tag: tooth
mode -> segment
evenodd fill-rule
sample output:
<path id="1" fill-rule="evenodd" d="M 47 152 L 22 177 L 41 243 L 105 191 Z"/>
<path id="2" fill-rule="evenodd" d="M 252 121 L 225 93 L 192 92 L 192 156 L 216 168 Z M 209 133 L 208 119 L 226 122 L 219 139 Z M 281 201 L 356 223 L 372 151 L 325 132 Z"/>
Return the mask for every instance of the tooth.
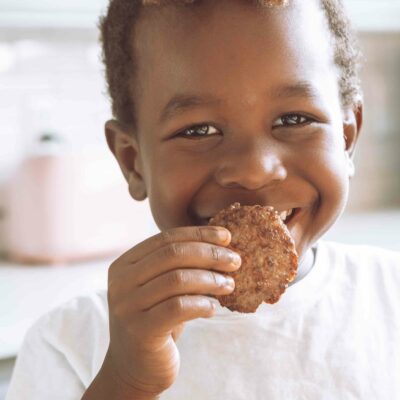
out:
<path id="1" fill-rule="evenodd" d="M 294 209 L 290 209 L 285 211 L 284 211 L 279 214 L 279 215 L 283 222 L 285 222 L 288 217 L 293 214 Z"/>

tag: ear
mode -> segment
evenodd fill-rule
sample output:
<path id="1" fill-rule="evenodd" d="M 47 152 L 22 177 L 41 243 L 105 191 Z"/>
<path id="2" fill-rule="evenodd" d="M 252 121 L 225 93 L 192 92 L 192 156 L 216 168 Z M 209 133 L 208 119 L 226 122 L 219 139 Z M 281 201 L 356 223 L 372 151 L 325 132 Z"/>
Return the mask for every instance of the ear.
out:
<path id="1" fill-rule="evenodd" d="M 120 123 L 114 120 L 106 121 L 105 128 L 105 133 L 108 146 L 115 157 L 128 184 L 130 194 L 134 199 L 139 201 L 144 200 L 147 196 L 146 188 L 142 173 L 142 163 L 140 153 L 140 148 L 137 140 L 131 132 Z"/>
<path id="2" fill-rule="evenodd" d="M 363 107 L 362 102 L 352 108 L 346 108 L 343 112 L 343 130 L 345 142 L 345 155 L 347 159 L 348 167 L 348 173 L 349 177 L 354 176 L 355 168 L 353 160 L 356 144 L 360 134 L 363 120 Z"/>

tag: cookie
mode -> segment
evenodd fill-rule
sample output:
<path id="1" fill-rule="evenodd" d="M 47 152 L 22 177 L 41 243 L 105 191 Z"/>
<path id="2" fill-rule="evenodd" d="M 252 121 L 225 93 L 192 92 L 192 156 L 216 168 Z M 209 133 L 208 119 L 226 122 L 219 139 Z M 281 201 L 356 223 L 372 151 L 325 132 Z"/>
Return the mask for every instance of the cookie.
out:
<path id="1" fill-rule="evenodd" d="M 231 233 L 232 239 L 228 247 L 240 254 L 242 261 L 242 265 L 239 270 L 227 274 L 235 279 L 235 289 L 231 294 L 216 296 L 221 305 L 226 307 L 232 311 L 247 313 L 255 312 L 260 304 L 264 302 L 272 304 L 277 302 L 297 273 L 298 261 L 298 256 L 295 249 L 295 245 L 286 226 L 277 213 L 272 207 L 256 205 L 252 206 L 242 206 L 237 202 L 217 213 L 209 222 L 209 225 L 226 227 Z"/>

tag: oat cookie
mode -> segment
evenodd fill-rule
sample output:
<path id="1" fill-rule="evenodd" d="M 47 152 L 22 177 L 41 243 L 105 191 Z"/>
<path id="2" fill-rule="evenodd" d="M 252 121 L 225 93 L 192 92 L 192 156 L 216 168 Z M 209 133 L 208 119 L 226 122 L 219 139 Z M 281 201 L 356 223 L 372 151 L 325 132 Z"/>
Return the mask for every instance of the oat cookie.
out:
<path id="1" fill-rule="evenodd" d="M 237 202 L 217 213 L 209 222 L 209 225 L 222 226 L 228 229 L 232 235 L 232 240 L 228 247 L 240 254 L 242 259 L 242 265 L 239 270 L 228 274 L 235 279 L 235 289 L 231 294 L 216 296 L 222 306 L 226 307 L 233 311 L 248 313 L 255 312 L 262 302 L 271 303 L 277 302 L 289 283 L 294 280 L 297 272 L 298 260 L 294 242 L 286 226 L 273 208 L 259 205 L 249 206 L 242 206 Z"/>

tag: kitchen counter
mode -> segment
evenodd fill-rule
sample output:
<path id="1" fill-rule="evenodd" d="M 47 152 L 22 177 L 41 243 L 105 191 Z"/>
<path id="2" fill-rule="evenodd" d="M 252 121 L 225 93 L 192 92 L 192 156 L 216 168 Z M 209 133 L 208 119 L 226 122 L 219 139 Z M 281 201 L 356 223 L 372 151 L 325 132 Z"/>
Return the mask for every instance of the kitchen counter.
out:
<path id="1" fill-rule="evenodd" d="M 5 398 L 6 391 L 8 386 L 8 383 L 10 380 L 12 372 L 15 362 L 15 358 L 7 358 L 9 359 L 0 360 L 0 400 L 4 400 Z"/>

